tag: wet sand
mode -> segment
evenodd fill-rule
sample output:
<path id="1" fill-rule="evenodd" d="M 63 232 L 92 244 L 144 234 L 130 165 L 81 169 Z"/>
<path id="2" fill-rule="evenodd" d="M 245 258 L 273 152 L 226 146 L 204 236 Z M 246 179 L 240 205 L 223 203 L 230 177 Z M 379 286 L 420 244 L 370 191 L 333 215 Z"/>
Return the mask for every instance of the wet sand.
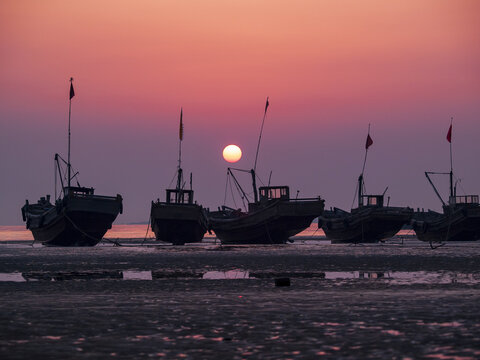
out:
<path id="1" fill-rule="evenodd" d="M 480 359 L 480 243 L 449 244 L 435 250 L 415 239 L 404 242 L 355 246 L 327 244 L 315 241 L 281 246 L 244 246 L 222 247 L 212 244 L 181 247 L 163 246 L 142 247 L 134 241 L 123 247 L 103 246 L 76 249 L 32 247 L 17 243 L 0 245 L 0 274 L 35 275 L 28 282 L 0 281 L 0 355 L 1 359 L 44 358 L 204 358 L 223 359 L 264 358 L 268 359 L 291 358 L 388 358 L 405 359 L 409 358 Z M 203 275 L 234 270 L 246 279 L 203 279 Z M 150 280 L 123 280 L 128 271 L 143 271 L 150 274 Z M 290 287 L 276 287 L 273 279 L 287 275 L 291 281 Z"/>

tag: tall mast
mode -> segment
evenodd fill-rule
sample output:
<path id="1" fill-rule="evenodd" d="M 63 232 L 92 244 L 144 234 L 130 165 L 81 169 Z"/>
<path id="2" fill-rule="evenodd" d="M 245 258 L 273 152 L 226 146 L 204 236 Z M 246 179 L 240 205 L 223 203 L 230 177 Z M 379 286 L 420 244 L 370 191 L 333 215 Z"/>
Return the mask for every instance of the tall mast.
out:
<path id="1" fill-rule="evenodd" d="M 177 190 L 181 189 L 182 178 L 181 159 L 181 148 L 183 137 L 183 130 L 184 132 L 183 123 L 183 106 L 181 109 L 180 119 L 179 134 L 179 156 L 178 160 L 177 179 Z"/>
<path id="2" fill-rule="evenodd" d="M 256 186 L 256 178 L 255 180 L 256 172 L 256 168 L 259 150 L 265 120 L 267 111 L 269 104 L 269 97 L 267 97 L 266 102 L 264 113 L 262 121 L 261 130 L 259 136 L 256 153 L 254 167 L 251 171 L 254 196 L 254 201 L 257 202 L 258 200 L 258 196 Z"/>
<path id="3" fill-rule="evenodd" d="M 252 179 L 252 183 L 254 192 L 254 202 L 256 203 L 258 200 L 258 196 L 256 186 L 256 175 L 254 170 L 253 169 L 249 172 L 251 172 Z"/>
<path id="4" fill-rule="evenodd" d="M 363 205 L 363 199 L 362 201 L 363 191 L 363 173 L 359 175 L 358 182 L 358 205 L 359 207 Z"/>
<path id="5" fill-rule="evenodd" d="M 69 111 L 68 132 L 68 158 L 67 165 L 68 187 L 72 186 L 71 185 L 71 163 L 70 159 L 71 145 L 71 101 L 75 94 L 74 92 L 73 85 L 73 77 L 71 77 L 69 81 L 70 81 L 69 105 Z"/>
<path id="6" fill-rule="evenodd" d="M 261 129 L 257 146 L 255 161 L 253 170 L 255 173 L 256 169 L 257 161 L 259 149 L 260 144 L 265 120 L 267 111 L 269 104 L 269 98 L 267 97 L 264 113 L 263 119 L 262 122 Z"/>
<path id="7" fill-rule="evenodd" d="M 453 117 L 451 117 L 451 123 L 448 134 L 447 135 L 447 140 L 449 141 L 450 147 L 450 162 L 451 166 L 450 175 L 450 197 L 453 197 L 454 195 L 453 182 L 453 166 L 452 147 L 452 133 Z"/>
<path id="8" fill-rule="evenodd" d="M 369 134 L 370 132 L 370 123 L 368 126 L 368 132 L 365 147 L 365 155 L 363 164 L 362 171 L 358 179 L 358 188 L 359 186 L 358 193 L 358 206 L 360 207 L 363 202 L 363 198 L 362 200 L 363 194 L 363 176 L 365 168 L 367 157 L 369 147 L 373 144 L 373 140 L 371 138 Z"/>

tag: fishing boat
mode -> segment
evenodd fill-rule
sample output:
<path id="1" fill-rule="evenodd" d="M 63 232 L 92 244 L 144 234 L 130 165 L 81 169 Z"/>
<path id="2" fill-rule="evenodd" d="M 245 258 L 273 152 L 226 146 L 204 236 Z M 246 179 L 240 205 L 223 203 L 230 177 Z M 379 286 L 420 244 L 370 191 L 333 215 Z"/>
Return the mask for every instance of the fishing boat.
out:
<path id="1" fill-rule="evenodd" d="M 452 152 L 452 122 L 447 134 L 447 140 L 450 144 L 450 172 L 425 172 L 425 176 L 442 204 L 443 214 L 432 210 L 425 211 L 419 210 L 415 212 L 411 221 L 412 228 L 415 232 L 418 239 L 422 241 L 440 243 L 448 241 L 474 241 L 480 239 L 480 207 L 478 195 L 457 195 L 457 182 L 454 183 Z M 444 201 L 429 175 L 449 175 L 449 195 L 448 202 Z"/>
<path id="2" fill-rule="evenodd" d="M 227 180 L 232 179 L 236 187 L 241 193 L 243 200 L 249 198 L 234 175 L 232 170 L 250 173 L 252 178 L 253 196 L 253 201 L 249 202 L 246 211 L 225 206 L 219 207 L 217 211 L 208 212 L 209 231 L 213 231 L 223 244 L 285 244 L 293 236 L 306 229 L 316 217 L 322 214 L 324 207 L 324 200 L 319 197 L 313 198 L 290 198 L 290 191 L 288 186 L 262 186 L 257 189 L 256 182 L 256 168 L 261 136 L 269 102 L 267 98 L 257 149 L 254 168 L 249 170 L 227 168 Z"/>
<path id="3" fill-rule="evenodd" d="M 258 189 L 258 195 L 255 195 L 255 201 L 248 204 L 248 211 L 244 212 L 238 209 L 223 206 L 216 211 L 208 212 L 209 230 L 213 230 L 223 244 L 285 244 L 293 236 L 308 228 L 314 219 L 323 213 L 324 205 L 324 200 L 319 197 L 313 198 L 300 198 L 290 199 L 289 186 L 265 186 Z M 252 177 L 256 174 L 251 169 Z M 255 187 L 253 194 L 257 194 Z M 232 175 L 230 167 L 228 171 Z"/>
<path id="4" fill-rule="evenodd" d="M 61 192 L 52 204 L 49 195 L 40 198 L 35 204 L 30 204 L 28 199 L 22 209 L 22 216 L 27 229 L 31 230 L 35 241 L 41 242 L 47 246 L 93 246 L 100 242 L 107 231 L 112 225 L 118 214 L 123 212 L 122 195 L 110 196 L 94 195 L 94 189 L 80 186 L 77 179 L 77 186 L 72 186 L 71 182 L 79 173 L 72 174 L 72 168 L 70 160 L 70 127 L 71 101 L 74 96 L 72 79 L 70 79 L 69 118 L 68 145 L 68 160 L 66 161 L 55 153 L 55 184 L 57 184 L 57 172 L 61 182 Z M 66 182 L 64 178 L 62 168 L 60 161 L 66 166 Z M 55 198 L 58 192 L 55 187 Z"/>
<path id="5" fill-rule="evenodd" d="M 192 177 L 190 174 L 190 189 L 185 189 L 185 184 L 183 180 L 183 171 L 181 167 L 181 145 L 183 138 L 183 108 L 180 115 L 179 146 L 179 158 L 178 162 L 176 187 L 173 189 L 166 189 L 166 199 L 163 203 L 159 200 L 151 203 L 151 207 L 150 220 L 152 229 L 155 234 L 156 240 L 172 243 L 174 245 L 183 245 L 187 243 L 201 242 L 207 229 L 207 220 L 205 212 L 202 206 L 194 202 L 194 192 L 192 188 Z"/>
<path id="6" fill-rule="evenodd" d="M 356 208 L 352 208 L 350 212 L 337 208 L 324 211 L 323 215 L 319 218 L 318 226 L 322 228 L 326 236 L 333 243 L 374 243 L 388 239 L 392 237 L 401 229 L 403 225 L 409 223 L 414 210 L 407 207 L 392 207 L 384 204 L 384 197 L 388 186 L 382 194 L 373 195 L 365 194 L 364 177 L 364 172 L 368 149 L 373 143 L 369 133 L 368 132 L 365 150 L 365 158 L 363 168 L 358 180 L 358 195 L 357 199 L 358 205 Z"/>

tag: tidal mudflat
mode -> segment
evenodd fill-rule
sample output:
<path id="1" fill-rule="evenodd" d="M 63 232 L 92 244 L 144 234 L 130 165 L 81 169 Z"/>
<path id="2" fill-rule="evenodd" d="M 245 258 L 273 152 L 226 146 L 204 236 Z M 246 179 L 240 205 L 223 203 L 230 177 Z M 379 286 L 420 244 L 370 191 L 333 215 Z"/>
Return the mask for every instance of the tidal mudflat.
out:
<path id="1" fill-rule="evenodd" d="M 0 245 L 0 357 L 4 359 L 43 358 L 205 358 L 222 359 L 267 358 L 319 358 L 474 359 L 480 357 L 480 243 L 451 243 L 432 251 L 427 244 L 412 239 L 402 242 L 357 246 L 333 245 L 320 241 L 307 241 L 278 246 L 221 246 L 211 243 L 180 247 L 147 245 L 132 241 L 121 247 L 102 245 L 92 248 L 48 248 L 12 242 Z M 275 278 L 290 277 L 290 286 L 275 287 Z"/>

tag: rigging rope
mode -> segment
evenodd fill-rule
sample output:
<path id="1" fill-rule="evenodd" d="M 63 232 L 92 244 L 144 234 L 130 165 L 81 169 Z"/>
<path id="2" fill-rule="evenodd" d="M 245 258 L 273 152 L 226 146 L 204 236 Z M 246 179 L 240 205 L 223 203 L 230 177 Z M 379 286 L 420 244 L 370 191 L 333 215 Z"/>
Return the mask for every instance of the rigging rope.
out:
<path id="1" fill-rule="evenodd" d="M 176 170 L 168 187 L 169 188 L 171 188 L 173 181 L 174 181 L 177 174 L 177 172 Z"/>
<path id="2" fill-rule="evenodd" d="M 230 178 L 229 177 L 230 192 L 231 190 L 232 200 L 235 208 L 237 208 L 237 203 L 236 205 L 235 197 L 233 191 L 232 182 Z M 238 186 L 237 189 L 238 191 Z"/>
<path id="3" fill-rule="evenodd" d="M 457 185 L 456 186 L 457 182 L 459 186 L 464 195 L 467 195 L 466 192 L 463 187 L 461 183 L 461 179 L 456 177 L 454 174 L 453 176 L 456 181 L 455 182 L 455 188 Z"/>

